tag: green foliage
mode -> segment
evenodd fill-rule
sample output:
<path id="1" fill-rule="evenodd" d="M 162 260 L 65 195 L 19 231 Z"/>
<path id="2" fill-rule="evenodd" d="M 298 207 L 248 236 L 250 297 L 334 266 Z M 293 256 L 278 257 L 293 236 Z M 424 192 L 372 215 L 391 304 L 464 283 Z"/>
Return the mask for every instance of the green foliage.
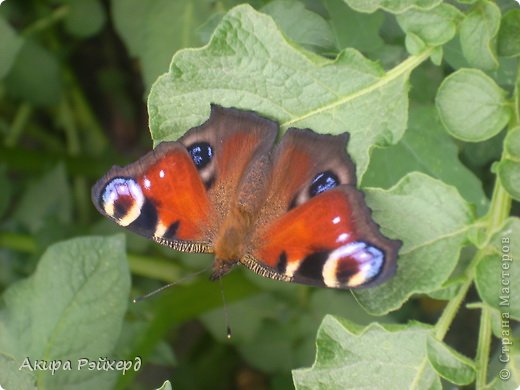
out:
<path id="1" fill-rule="evenodd" d="M 514 9 L 516 10 L 511 10 L 504 14 L 500 27 L 498 38 L 498 53 L 503 56 L 516 56 L 520 55 L 520 10 Z"/>
<path id="2" fill-rule="evenodd" d="M 39 261 L 37 269 L 31 277 L 13 284 L 4 294 L 5 308 L 1 313 L 3 319 L 0 336 L 0 347 L 3 357 L 0 382 L 8 388 L 23 388 L 29 375 L 38 388 L 72 387 L 77 388 L 107 388 L 115 382 L 117 372 L 73 369 L 69 371 L 58 367 L 54 370 L 31 370 L 29 366 L 35 367 L 36 361 L 69 361 L 76 368 L 81 358 L 93 361 L 110 356 L 121 330 L 123 316 L 126 311 L 130 282 L 122 236 L 110 238 L 79 238 L 50 246 Z M 6 366 L 16 367 L 15 371 L 5 369 Z M 30 364 L 23 363 L 28 357 Z"/>
<path id="3" fill-rule="evenodd" d="M 312 368 L 292 371 L 296 389 L 337 389 L 354 388 L 417 389 L 441 388 L 440 376 L 460 385 L 473 382 L 475 368 L 471 361 L 452 350 L 433 336 L 433 328 L 424 325 L 413 323 L 405 325 L 380 325 L 375 323 L 363 328 L 346 320 L 326 315 L 318 331 L 317 340 L 317 358 Z"/>
<path id="4" fill-rule="evenodd" d="M 498 65 L 498 60 L 496 56 L 496 37 L 500 23 L 500 10 L 494 3 L 487 1 L 479 1 L 473 7 L 460 24 L 460 41 L 463 53 L 465 58 L 471 66 L 485 70 L 490 70 L 495 69 Z"/>
<path id="5" fill-rule="evenodd" d="M 392 74 L 385 73 L 379 65 L 365 58 L 356 50 L 346 49 L 333 61 L 298 49 L 284 39 L 271 18 L 258 13 L 248 6 L 238 6 L 226 15 L 215 31 L 209 44 L 202 49 L 177 52 L 172 61 L 170 72 L 160 77 L 151 90 L 148 102 L 151 132 L 155 143 L 178 138 L 186 128 L 194 127 L 208 117 L 210 103 L 217 101 L 222 105 L 243 108 L 255 107 L 256 111 L 268 117 L 277 118 L 283 130 L 292 127 L 320 129 L 323 133 L 339 134 L 347 130 L 350 134 L 349 151 L 356 161 L 358 176 L 362 176 L 368 163 L 369 149 L 377 144 L 382 145 L 394 142 L 401 137 L 405 129 L 407 104 L 406 93 L 406 79 L 411 67 L 419 60 L 414 58 L 404 63 Z M 343 105 L 349 106 L 350 110 L 338 110 Z M 196 92 L 197 99 L 186 98 Z M 204 62 L 204 67 L 196 66 Z"/>
<path id="6" fill-rule="evenodd" d="M 388 282 L 376 287 L 355 292 L 357 299 L 370 313 L 380 315 L 399 308 L 413 293 L 427 293 L 439 289 L 455 268 L 462 247 L 474 218 L 469 206 L 460 196 L 455 189 L 419 173 L 411 173 L 403 178 L 396 186 L 387 191 L 376 189 L 367 189 L 367 202 L 372 211 L 374 217 L 381 225 L 389 237 L 408 237 L 401 249 L 397 274 Z"/>
<path id="7" fill-rule="evenodd" d="M 437 107 L 441 118 L 448 132 L 456 138 L 466 141 L 476 142 L 488 139 L 500 132 L 509 121 L 511 113 L 506 103 L 507 92 L 503 90 L 490 78 L 481 71 L 472 69 L 460 69 L 445 79 L 439 89 L 436 100 Z"/>
<path id="8" fill-rule="evenodd" d="M 434 389 L 468 386 L 485 389 L 516 389 L 520 384 L 520 339 L 515 327 L 520 319 L 520 221 L 517 217 L 520 197 L 520 13 L 514 2 L 417 0 L 255 0 L 243 5 L 234 0 L 156 0 L 54 0 L 47 2 L 18 2 L 8 0 L 0 6 L 0 328 L 0 386 L 7 389 L 97 388 L 101 389 L 200 388 L 343 389 L 347 388 Z M 209 256 L 181 255 L 130 234 L 111 236 L 122 229 L 99 217 L 90 203 L 90 185 L 112 165 L 129 162 L 151 148 L 148 120 L 153 143 L 173 140 L 208 118 L 210 103 L 253 110 L 280 123 L 282 133 L 290 127 L 309 127 L 320 133 L 351 133 L 348 149 L 356 164 L 358 181 L 374 218 L 386 235 L 403 241 L 396 275 L 381 286 L 349 292 L 314 288 L 266 280 L 249 272 L 234 272 L 221 281 L 228 307 L 223 310 L 219 285 L 203 279 L 186 280 L 160 296 L 129 306 L 130 296 L 138 296 L 210 265 Z M 79 358 L 142 362 L 143 368 L 127 370 L 76 370 Z M 26 357 L 32 362 L 71 362 L 73 369 L 21 368 Z M 226 339 L 226 326 L 231 325 L 232 339 Z M 143 103 L 148 95 L 148 114 Z"/>

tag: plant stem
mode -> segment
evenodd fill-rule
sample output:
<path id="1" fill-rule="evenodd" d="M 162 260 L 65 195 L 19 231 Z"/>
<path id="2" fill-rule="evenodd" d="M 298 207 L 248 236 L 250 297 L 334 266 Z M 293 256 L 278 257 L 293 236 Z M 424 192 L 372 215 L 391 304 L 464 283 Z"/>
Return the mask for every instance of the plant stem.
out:
<path id="1" fill-rule="evenodd" d="M 24 36 L 28 36 L 39 32 L 46 29 L 62 19 L 66 16 L 69 11 L 69 5 L 64 5 L 58 8 L 57 8 L 49 15 L 36 21 L 25 29 L 22 34 Z"/>
<path id="2" fill-rule="evenodd" d="M 0 235 L 0 248 L 15 250 L 20 252 L 29 253 L 35 253 L 37 250 L 37 246 L 34 239 L 30 236 L 16 233 L 2 232 Z"/>
<path id="3" fill-rule="evenodd" d="M 478 342 L 476 360 L 477 365 L 476 388 L 479 389 L 485 386 L 487 379 L 487 370 L 489 358 L 491 342 L 491 325 L 490 310 L 488 306 L 484 304 L 482 307 Z"/>
<path id="4" fill-rule="evenodd" d="M 68 154 L 71 156 L 79 156 L 81 149 L 77 126 L 73 112 L 69 103 L 69 98 L 67 94 L 60 105 L 60 115 L 61 123 L 65 132 Z M 89 211 L 88 188 L 87 183 L 84 177 L 79 176 L 74 178 L 73 183 L 73 187 L 78 213 L 79 220 L 81 224 L 86 224 L 88 219 Z"/>
<path id="5" fill-rule="evenodd" d="M 89 132 L 85 136 L 86 141 L 85 146 L 88 155 L 100 155 L 109 144 L 101 126 L 97 120 L 75 76 L 71 70 L 65 67 L 64 70 L 65 78 L 68 86 L 71 106 L 73 107 L 77 117 L 76 119 L 79 126 L 79 130 L 87 131 Z"/>
<path id="6" fill-rule="evenodd" d="M 13 123 L 7 136 L 5 140 L 5 146 L 10 147 L 15 146 L 23 130 L 26 126 L 32 112 L 33 108 L 28 102 L 24 102 L 19 107 L 14 118 Z"/>
<path id="7" fill-rule="evenodd" d="M 446 335 L 467 293 L 473 282 L 473 278 L 468 277 L 466 281 L 460 288 L 458 292 L 455 297 L 450 300 L 444 309 L 440 317 L 435 326 L 435 336 L 438 340 L 442 340 Z"/>
<path id="8" fill-rule="evenodd" d="M 487 214 L 481 219 L 485 224 L 485 234 L 482 244 L 478 245 L 479 249 L 472 260 L 466 271 L 467 278 L 454 298 L 449 301 L 444 310 L 435 327 L 435 335 L 437 339 L 442 340 L 446 335 L 469 289 L 474 282 L 475 274 L 475 270 L 480 261 L 489 251 L 488 246 L 493 236 L 506 220 L 510 214 L 512 199 L 502 185 L 498 176 L 496 178 L 489 210 Z M 487 378 L 487 369 L 489 357 L 491 341 L 491 328 L 490 309 L 484 302 L 482 307 L 480 328 L 476 356 L 477 367 L 476 388 L 481 388 L 485 386 Z M 505 149 L 502 154 L 501 159 L 505 159 Z M 510 129 L 514 128 L 512 123 Z"/>

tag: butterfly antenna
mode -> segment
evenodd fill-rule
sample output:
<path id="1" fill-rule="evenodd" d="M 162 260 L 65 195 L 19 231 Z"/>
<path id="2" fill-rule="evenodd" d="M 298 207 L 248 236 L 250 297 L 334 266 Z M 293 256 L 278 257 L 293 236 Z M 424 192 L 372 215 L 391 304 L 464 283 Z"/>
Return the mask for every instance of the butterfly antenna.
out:
<path id="1" fill-rule="evenodd" d="M 229 314 L 227 304 L 225 298 L 224 290 L 223 286 L 222 279 L 223 278 L 219 277 L 219 283 L 221 292 L 221 296 L 223 304 L 225 320 L 226 328 L 226 333 L 227 339 L 231 339 L 231 328 L 229 322 Z"/>
<path id="2" fill-rule="evenodd" d="M 201 270 L 194 273 L 188 275 L 176 281 L 167 284 L 162 286 L 157 289 L 150 292 L 144 295 L 137 297 L 132 300 L 133 303 L 136 303 L 142 301 L 151 297 L 175 285 L 180 284 L 195 277 L 208 270 L 210 266 L 208 266 Z"/>

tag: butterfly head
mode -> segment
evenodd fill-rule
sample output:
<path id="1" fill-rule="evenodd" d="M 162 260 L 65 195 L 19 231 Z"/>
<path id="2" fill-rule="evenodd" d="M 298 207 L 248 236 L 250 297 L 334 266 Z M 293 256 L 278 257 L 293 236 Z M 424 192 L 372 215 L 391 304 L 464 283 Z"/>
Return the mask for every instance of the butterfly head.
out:
<path id="1" fill-rule="evenodd" d="M 220 279 L 223 276 L 231 271 L 239 262 L 239 260 L 224 260 L 216 257 L 213 266 L 213 270 L 210 276 L 210 280 L 213 281 Z"/>

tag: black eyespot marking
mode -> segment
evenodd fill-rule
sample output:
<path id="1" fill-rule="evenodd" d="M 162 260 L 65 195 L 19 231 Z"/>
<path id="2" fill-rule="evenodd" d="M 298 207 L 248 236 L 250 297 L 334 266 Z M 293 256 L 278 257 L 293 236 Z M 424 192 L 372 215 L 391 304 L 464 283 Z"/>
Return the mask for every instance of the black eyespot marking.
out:
<path id="1" fill-rule="evenodd" d="M 337 176 L 331 171 L 326 171 L 318 174 L 313 180 L 309 189 L 309 196 L 313 197 L 321 193 L 329 190 L 339 185 L 339 180 Z"/>
<path id="2" fill-rule="evenodd" d="M 213 157 L 213 150 L 210 144 L 206 142 L 198 142 L 191 145 L 187 148 L 191 156 L 194 163 L 199 170 L 202 169 L 209 164 Z"/>
<path id="3" fill-rule="evenodd" d="M 282 252 L 279 257 L 278 261 L 276 265 L 276 268 L 278 272 L 283 274 L 286 272 L 287 264 L 287 255 L 285 251 L 282 251 Z"/>
<path id="4" fill-rule="evenodd" d="M 163 235 L 164 238 L 169 239 L 173 239 L 179 227 L 180 223 L 179 219 L 171 224 Z"/>
<path id="5" fill-rule="evenodd" d="M 142 207 L 138 218 L 129 225 L 129 227 L 134 227 L 141 230 L 146 231 L 150 235 L 154 232 L 157 224 L 158 218 L 157 211 L 155 205 L 148 199 L 146 199 Z"/>
<path id="6" fill-rule="evenodd" d="M 295 275 L 302 277 L 312 279 L 321 282 L 323 285 L 323 278 L 322 274 L 324 265 L 327 260 L 330 253 L 329 251 L 319 251 L 311 254 L 305 257 L 302 261 L 298 269 L 296 270 Z"/>
<path id="7" fill-rule="evenodd" d="M 132 206 L 133 204 L 133 199 L 125 198 L 123 197 L 114 201 L 114 216 L 116 219 L 120 219 L 124 217 L 128 212 Z"/>

